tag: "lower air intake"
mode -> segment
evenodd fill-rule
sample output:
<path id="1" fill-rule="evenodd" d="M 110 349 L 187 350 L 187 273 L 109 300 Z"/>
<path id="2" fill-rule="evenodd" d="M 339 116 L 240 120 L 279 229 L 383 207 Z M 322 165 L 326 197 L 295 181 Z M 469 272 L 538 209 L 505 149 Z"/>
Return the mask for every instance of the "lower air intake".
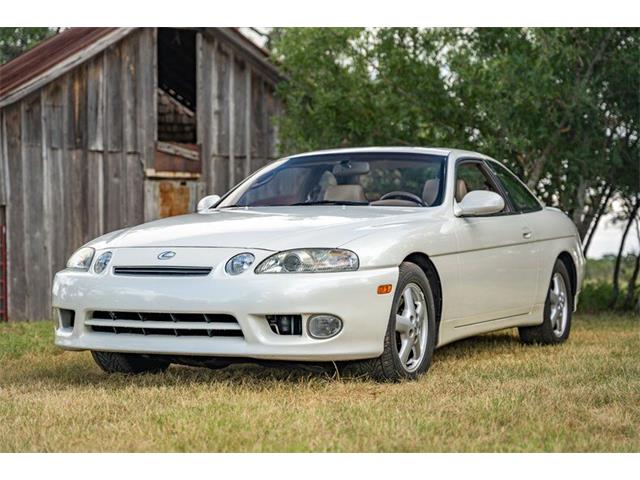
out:
<path id="1" fill-rule="evenodd" d="M 241 328 L 235 317 L 225 314 L 195 313 L 126 312 L 115 311 L 94 311 L 84 323 L 95 332 L 118 334 L 185 336 L 233 337 L 244 337 Z"/>
<path id="2" fill-rule="evenodd" d="M 302 315 L 267 315 L 266 318 L 272 331 L 279 335 L 302 335 Z"/>

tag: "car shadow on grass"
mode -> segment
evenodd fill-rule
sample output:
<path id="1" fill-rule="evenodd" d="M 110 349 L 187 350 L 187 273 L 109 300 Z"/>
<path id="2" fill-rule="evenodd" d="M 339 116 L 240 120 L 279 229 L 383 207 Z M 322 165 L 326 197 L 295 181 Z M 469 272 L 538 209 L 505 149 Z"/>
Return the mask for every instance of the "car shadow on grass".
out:
<path id="1" fill-rule="evenodd" d="M 507 331 L 502 332 L 486 334 L 455 341 L 437 349 L 434 355 L 433 362 L 444 362 L 477 356 L 480 356 L 484 353 L 490 353 L 495 354 L 512 352 L 517 349 L 524 347 L 517 336 Z"/>
<path id="2" fill-rule="evenodd" d="M 164 373 L 139 375 L 107 374 L 101 371 L 93 362 L 89 353 L 64 352 L 44 361 L 33 362 L 30 368 L 21 368 L 18 373 L 5 375 L 4 383 L 8 385 L 21 385 L 37 383 L 46 384 L 54 388 L 76 387 L 80 386 L 93 387 L 126 388 L 136 385 L 143 387 L 166 386 L 178 386 L 192 384 L 222 383 L 263 388 L 268 388 L 275 384 L 308 384 L 312 382 L 328 383 L 338 381 L 369 381 L 364 378 L 343 377 L 332 364 L 325 364 L 321 370 L 311 366 L 275 364 L 267 366 L 253 363 L 234 364 L 222 369 L 213 370 L 208 368 L 173 365 Z M 471 359 L 489 354 L 493 357 L 502 354 L 510 354 L 519 348 L 523 348 L 517 337 L 510 332 L 499 332 L 465 339 L 444 346 L 436 350 L 433 361 L 439 368 L 446 367 L 447 363 Z"/>

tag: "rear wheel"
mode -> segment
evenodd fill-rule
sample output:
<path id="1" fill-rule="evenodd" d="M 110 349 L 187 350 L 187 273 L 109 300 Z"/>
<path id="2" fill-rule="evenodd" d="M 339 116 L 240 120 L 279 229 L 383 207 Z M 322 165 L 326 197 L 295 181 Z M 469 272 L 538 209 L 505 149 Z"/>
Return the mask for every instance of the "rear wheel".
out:
<path id="1" fill-rule="evenodd" d="M 110 352 L 92 351 L 92 355 L 95 361 L 102 370 L 108 373 L 140 374 L 143 373 L 159 373 L 165 371 L 171 363 L 161 359 L 135 354 Z"/>
<path id="2" fill-rule="evenodd" d="M 423 271 L 415 264 L 406 262 L 401 264 L 398 281 L 383 346 L 383 352 L 380 357 L 348 363 L 344 370 L 346 374 L 373 378 L 380 381 L 397 381 L 405 379 L 415 379 L 427 371 L 430 366 L 435 346 L 435 308 L 433 296 L 429 281 Z"/>
<path id="3" fill-rule="evenodd" d="M 530 327 L 519 327 L 520 340 L 528 344 L 534 343 L 547 344 L 555 344 L 564 342 L 568 337 L 570 332 L 573 307 L 573 297 L 571 291 L 571 286 L 569 273 L 565 265 L 561 260 L 557 260 L 554 266 L 549 286 L 544 309 L 544 320 L 541 325 Z"/>

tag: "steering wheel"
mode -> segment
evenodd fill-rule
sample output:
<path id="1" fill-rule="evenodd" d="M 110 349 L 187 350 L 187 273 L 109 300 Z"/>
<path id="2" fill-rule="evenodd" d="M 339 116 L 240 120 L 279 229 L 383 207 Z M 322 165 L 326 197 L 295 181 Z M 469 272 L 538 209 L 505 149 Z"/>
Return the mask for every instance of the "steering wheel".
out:
<path id="1" fill-rule="evenodd" d="M 421 206 L 426 207 L 427 205 L 423 199 L 417 195 L 409 192 L 403 191 L 395 191 L 384 194 L 379 200 L 396 199 L 400 199 L 409 201 L 414 202 Z"/>

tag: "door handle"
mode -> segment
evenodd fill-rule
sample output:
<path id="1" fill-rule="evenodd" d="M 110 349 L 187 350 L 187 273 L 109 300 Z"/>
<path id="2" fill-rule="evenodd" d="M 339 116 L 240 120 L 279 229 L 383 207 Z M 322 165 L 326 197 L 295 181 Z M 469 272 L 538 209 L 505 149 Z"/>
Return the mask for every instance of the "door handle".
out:
<path id="1" fill-rule="evenodd" d="M 522 232 L 522 237 L 525 239 L 531 239 L 532 237 L 532 232 L 530 229 L 526 228 L 524 228 Z"/>

